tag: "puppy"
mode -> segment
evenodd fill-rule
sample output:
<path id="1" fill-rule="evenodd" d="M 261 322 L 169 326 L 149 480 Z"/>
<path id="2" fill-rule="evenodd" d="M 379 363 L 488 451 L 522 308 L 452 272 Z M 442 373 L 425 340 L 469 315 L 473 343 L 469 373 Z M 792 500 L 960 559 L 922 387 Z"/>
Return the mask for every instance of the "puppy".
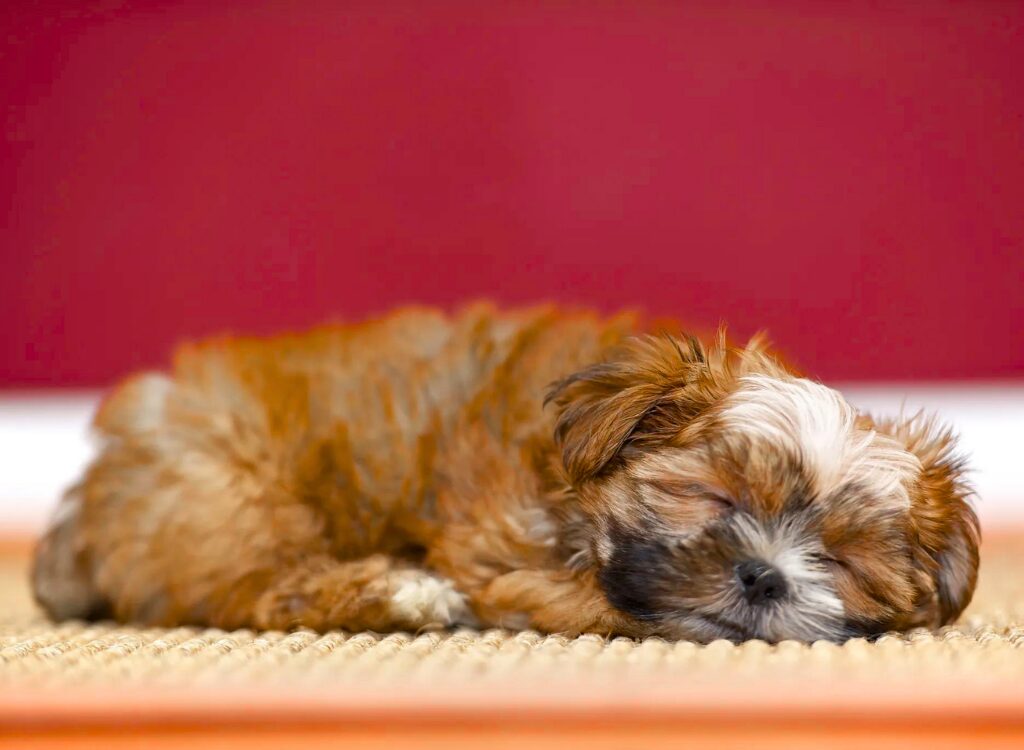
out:
<path id="1" fill-rule="evenodd" d="M 391 630 L 463 625 L 693 639 L 832 640 L 950 622 L 969 604 L 977 576 L 979 529 L 951 436 L 928 419 L 878 420 L 857 412 L 836 391 L 792 373 L 756 339 L 743 349 L 729 348 L 721 335 L 709 348 L 691 336 L 645 335 L 638 320 L 545 308 L 504 312 L 478 305 L 451 317 L 430 309 L 408 309 L 362 325 L 329 327 L 274 339 L 228 339 L 181 347 L 169 374 L 140 374 L 119 385 L 94 420 L 102 446 L 81 481 L 67 493 L 34 559 L 35 597 L 54 619 L 110 617 L 152 625 L 208 625 L 222 628 Z"/>

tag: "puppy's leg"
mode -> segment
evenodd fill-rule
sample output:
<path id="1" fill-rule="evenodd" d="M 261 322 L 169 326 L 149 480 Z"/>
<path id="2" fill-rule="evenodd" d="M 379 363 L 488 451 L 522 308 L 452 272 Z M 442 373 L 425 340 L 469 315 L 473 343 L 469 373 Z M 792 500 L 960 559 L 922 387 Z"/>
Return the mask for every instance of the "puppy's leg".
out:
<path id="1" fill-rule="evenodd" d="M 462 595 L 456 591 L 451 581 L 417 568 L 406 567 L 389 556 L 379 554 L 352 561 L 341 561 L 325 556 L 308 559 L 283 571 L 256 602 L 251 621 L 256 627 L 266 629 L 289 629 L 295 627 L 306 627 L 321 631 L 336 628 L 355 630 L 417 630 L 428 627 L 472 624 L 473 618 Z"/>
<path id="2" fill-rule="evenodd" d="M 56 618 L 111 614 L 118 619 L 158 625 L 202 624 L 225 628 L 336 628 L 410 629 L 472 621 L 464 600 L 449 581 L 374 551 L 372 536 L 363 526 L 367 521 L 341 504 L 331 509 L 301 482 L 296 448 L 310 437 L 300 417 L 309 410 L 283 406 L 272 410 L 225 370 L 216 370 L 198 386 L 184 387 L 160 376 L 142 376 L 126 383 L 107 401 L 96 422 L 103 438 L 102 450 L 40 548 L 36 559 L 34 583 L 38 600 Z"/>
<path id="3" fill-rule="evenodd" d="M 418 628 L 434 624 L 447 625 L 467 617 L 464 602 L 447 581 L 375 554 L 360 527 L 352 529 L 344 543 L 338 538 L 338 519 L 345 520 L 344 506 L 334 515 L 297 480 L 295 447 L 308 432 L 300 422 L 295 435 L 273 422 L 265 404 L 223 370 L 194 387 L 184 387 L 160 376 L 146 376 L 127 382 L 106 402 L 96 422 L 102 438 L 100 453 L 75 491 L 71 493 L 36 556 L 34 586 L 38 600 L 54 618 L 112 615 L 120 620 L 159 625 L 202 624 L 225 628 L 306 626 L 321 629 L 333 627 Z"/>
<path id="4" fill-rule="evenodd" d="M 589 554 L 589 538 L 571 531 L 582 516 L 566 507 L 566 495 L 547 492 L 529 447 L 500 438 L 479 422 L 465 425 L 455 439 L 449 441 L 439 464 L 459 468 L 446 473 L 436 499 L 445 522 L 437 535 L 428 542 L 427 564 L 456 580 L 457 587 L 471 597 L 474 612 L 483 625 L 516 629 L 534 628 L 548 632 L 579 633 L 628 633 L 628 620 L 610 605 L 592 573 L 569 566 L 568 557 Z"/>

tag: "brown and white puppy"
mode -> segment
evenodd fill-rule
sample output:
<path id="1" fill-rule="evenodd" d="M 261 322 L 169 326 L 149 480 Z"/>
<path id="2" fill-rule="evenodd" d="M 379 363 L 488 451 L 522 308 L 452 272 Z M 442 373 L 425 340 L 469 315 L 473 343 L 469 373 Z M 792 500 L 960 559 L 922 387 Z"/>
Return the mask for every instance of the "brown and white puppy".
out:
<path id="1" fill-rule="evenodd" d="M 948 623 L 969 603 L 977 576 L 979 532 L 951 435 L 924 418 L 881 422 L 859 413 L 834 390 L 794 374 L 756 340 L 741 350 L 667 334 L 648 336 L 630 315 L 610 318 L 546 308 L 504 312 L 480 305 L 452 317 L 427 309 L 404 310 L 380 320 L 271 339 L 229 339 L 182 347 L 169 374 L 141 374 L 121 384 L 95 417 L 102 448 L 82 480 L 68 492 L 36 556 L 33 589 L 53 617 L 108 617 L 157 625 L 200 624 L 226 628 L 405 629 L 462 624 L 695 639 L 832 639 Z"/>

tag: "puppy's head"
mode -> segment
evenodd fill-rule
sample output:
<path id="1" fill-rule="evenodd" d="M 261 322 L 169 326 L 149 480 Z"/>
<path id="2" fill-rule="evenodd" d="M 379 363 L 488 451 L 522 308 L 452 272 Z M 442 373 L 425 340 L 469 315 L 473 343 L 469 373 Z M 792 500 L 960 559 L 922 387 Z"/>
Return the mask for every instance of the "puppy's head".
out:
<path id="1" fill-rule="evenodd" d="M 936 627 L 955 619 L 971 599 L 977 575 L 979 531 L 951 434 L 921 416 L 899 421 L 875 421 L 852 408 L 837 391 L 790 373 L 755 340 L 744 350 L 729 350 L 722 339 L 709 352 L 694 338 L 653 337 L 632 340 L 609 359 L 556 383 L 548 397 L 559 409 L 555 437 L 583 519 L 585 546 L 573 559 L 594 568 L 611 605 L 665 636 L 699 639 L 834 640 L 918 626 Z"/>

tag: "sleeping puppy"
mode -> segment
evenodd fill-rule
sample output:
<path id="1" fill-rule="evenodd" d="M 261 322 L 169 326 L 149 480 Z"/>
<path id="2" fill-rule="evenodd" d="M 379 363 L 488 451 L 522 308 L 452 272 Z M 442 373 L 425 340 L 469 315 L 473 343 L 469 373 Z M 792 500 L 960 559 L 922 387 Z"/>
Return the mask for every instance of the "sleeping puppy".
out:
<path id="1" fill-rule="evenodd" d="M 680 335 L 646 335 L 637 320 L 546 308 L 504 312 L 481 305 L 451 316 L 429 309 L 406 309 L 379 320 L 269 339 L 225 339 L 181 347 L 169 374 L 142 373 L 119 385 L 94 419 L 101 450 L 81 481 L 69 490 L 36 554 L 33 581 L 36 598 L 54 619 L 110 617 L 152 625 L 208 625 L 222 628 L 396 630 L 463 625 L 693 639 L 832 640 L 950 622 L 968 605 L 977 579 L 979 531 L 951 435 L 927 419 L 877 420 L 854 410 L 838 392 L 792 373 L 757 340 L 739 349 Z"/>

